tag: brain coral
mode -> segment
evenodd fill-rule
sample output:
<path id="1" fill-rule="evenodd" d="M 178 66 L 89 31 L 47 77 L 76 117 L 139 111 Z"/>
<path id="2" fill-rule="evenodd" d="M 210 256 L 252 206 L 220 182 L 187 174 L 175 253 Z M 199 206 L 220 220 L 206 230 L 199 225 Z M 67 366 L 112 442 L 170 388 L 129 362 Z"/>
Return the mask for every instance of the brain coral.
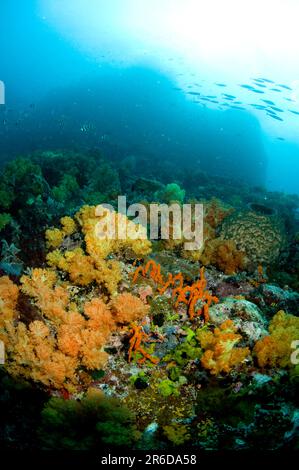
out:
<path id="1" fill-rule="evenodd" d="M 278 218 L 256 213 L 248 210 L 248 212 L 243 212 L 235 213 L 225 219 L 221 228 L 220 236 L 224 239 L 229 239 L 235 242 L 238 249 L 245 252 L 248 259 L 249 267 L 253 268 L 260 264 L 271 264 L 279 258 L 280 253 L 284 247 L 285 241 L 285 235 L 281 223 Z"/>

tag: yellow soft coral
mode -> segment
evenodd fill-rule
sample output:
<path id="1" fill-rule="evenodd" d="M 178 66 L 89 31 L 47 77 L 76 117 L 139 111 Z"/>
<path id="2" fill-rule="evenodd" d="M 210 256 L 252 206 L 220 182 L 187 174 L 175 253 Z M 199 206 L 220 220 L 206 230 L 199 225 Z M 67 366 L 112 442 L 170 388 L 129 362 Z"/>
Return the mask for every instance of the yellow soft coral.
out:
<path id="1" fill-rule="evenodd" d="M 128 231 L 136 234 L 136 230 L 141 230 L 139 226 L 128 220 L 126 216 L 105 209 L 109 217 L 113 217 L 116 229 L 114 238 L 100 237 L 97 227 L 104 215 L 98 216 L 96 212 L 96 207 L 88 206 L 83 206 L 77 213 L 75 217 L 84 236 L 84 246 L 78 246 L 72 250 L 65 251 L 61 248 L 57 249 L 61 244 L 62 240 L 60 236 L 70 235 L 76 229 L 76 224 L 74 220 L 68 217 L 61 218 L 62 230 L 54 229 L 47 232 L 48 246 L 56 249 L 48 253 L 47 258 L 48 265 L 52 267 L 68 273 L 71 282 L 80 286 L 87 286 L 93 282 L 104 286 L 108 291 L 110 295 L 116 292 L 118 284 L 122 278 L 120 264 L 116 256 L 129 254 L 138 257 L 148 254 L 151 250 L 151 242 L 138 236 L 134 238 L 120 236 L 119 232 L 124 230 L 125 236 Z"/>
<path id="2" fill-rule="evenodd" d="M 263 338 L 256 343 L 254 348 L 254 352 L 257 358 L 260 367 L 292 367 L 291 359 L 291 355 L 293 351 L 291 342 L 299 340 L 299 318 L 290 314 L 288 314 L 281 310 L 272 318 L 269 327 L 269 331 L 270 335 Z"/>
<path id="3" fill-rule="evenodd" d="M 61 217 L 60 222 L 63 228 L 59 229 L 57 228 L 47 229 L 45 233 L 46 243 L 48 248 L 58 248 L 62 243 L 65 237 L 71 235 L 75 232 L 76 228 L 76 224 L 74 220 L 70 217 L 66 216 L 62 218 Z"/>
<path id="4" fill-rule="evenodd" d="M 214 332 L 203 330 L 198 330 L 197 337 L 202 347 L 205 351 L 201 359 L 201 363 L 204 368 L 210 370 L 211 374 L 216 375 L 220 374 L 221 372 L 228 373 L 232 370 L 231 369 L 242 364 L 250 352 L 248 348 L 239 348 L 235 347 L 242 338 L 240 334 L 236 334 L 236 328 L 231 320 L 226 320 L 219 328 L 215 328 Z"/>
<path id="5" fill-rule="evenodd" d="M 83 206 L 79 212 L 75 216 L 82 228 L 85 238 L 86 247 L 88 254 L 94 258 L 95 260 L 105 258 L 112 253 L 117 254 L 129 250 L 137 257 L 145 256 L 151 252 L 151 242 L 146 239 L 146 229 L 140 225 L 132 223 L 125 215 L 115 212 L 101 206 L 94 207 L 90 206 Z M 106 220 L 111 222 L 113 228 L 111 234 L 108 229 L 103 233 L 101 221 L 104 227 Z M 105 237 L 105 233 L 110 234 Z"/>
<path id="6" fill-rule="evenodd" d="M 62 226 L 62 231 L 65 236 L 69 236 L 71 235 L 75 232 L 76 228 L 76 224 L 74 220 L 70 217 L 69 216 L 65 216 L 60 219 L 60 222 Z"/>
<path id="7" fill-rule="evenodd" d="M 76 248 L 76 249 L 62 253 L 58 250 L 51 252 L 47 255 L 47 261 L 49 266 L 57 268 L 68 273 L 71 281 L 75 284 L 81 286 L 86 286 L 90 284 L 94 281 L 105 286 L 109 293 L 113 293 L 117 290 L 117 286 L 122 277 L 119 263 L 115 260 L 107 260 L 99 259 L 95 262 L 91 256 L 85 255 L 83 250 L 80 248 Z"/>
<path id="8" fill-rule="evenodd" d="M 47 229 L 45 233 L 46 243 L 48 248 L 56 248 L 60 246 L 62 244 L 64 236 L 63 232 L 57 228 L 52 228 L 54 229 Z"/>

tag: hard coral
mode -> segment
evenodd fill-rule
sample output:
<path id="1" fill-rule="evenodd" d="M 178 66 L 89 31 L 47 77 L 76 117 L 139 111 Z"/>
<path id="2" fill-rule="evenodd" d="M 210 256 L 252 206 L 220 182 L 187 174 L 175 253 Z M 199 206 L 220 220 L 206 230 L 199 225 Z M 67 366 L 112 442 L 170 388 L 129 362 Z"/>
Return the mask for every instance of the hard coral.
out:
<path id="1" fill-rule="evenodd" d="M 232 215 L 226 219 L 223 223 L 220 234 L 221 238 L 234 241 L 240 250 L 245 252 L 249 261 L 253 268 L 260 264 L 270 264 L 278 259 L 281 251 L 284 247 L 285 243 L 285 233 L 280 220 L 274 217 L 263 215 L 251 211 L 249 212 L 240 212 Z"/>

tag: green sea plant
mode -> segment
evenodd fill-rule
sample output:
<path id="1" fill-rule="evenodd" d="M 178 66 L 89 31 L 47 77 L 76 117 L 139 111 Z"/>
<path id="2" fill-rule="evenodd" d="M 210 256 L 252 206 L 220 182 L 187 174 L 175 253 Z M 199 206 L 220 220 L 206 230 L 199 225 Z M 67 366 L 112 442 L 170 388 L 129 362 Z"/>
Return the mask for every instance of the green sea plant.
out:
<path id="1" fill-rule="evenodd" d="M 89 389 L 87 393 L 79 399 L 66 400 L 62 398 L 54 397 L 47 402 L 42 412 L 42 422 L 39 432 L 39 436 L 41 443 L 43 449 L 54 450 L 96 450 L 102 445 L 109 445 L 109 447 L 127 446 L 130 447 L 137 441 L 140 435 L 135 426 L 134 421 L 134 416 L 118 399 L 107 397 L 97 389 Z"/>
<path id="2" fill-rule="evenodd" d="M 185 196 L 185 190 L 180 187 L 177 183 L 169 183 L 162 189 L 158 191 L 154 194 L 154 198 L 160 202 L 168 204 L 173 202 L 177 202 L 181 204 L 183 203 Z"/>

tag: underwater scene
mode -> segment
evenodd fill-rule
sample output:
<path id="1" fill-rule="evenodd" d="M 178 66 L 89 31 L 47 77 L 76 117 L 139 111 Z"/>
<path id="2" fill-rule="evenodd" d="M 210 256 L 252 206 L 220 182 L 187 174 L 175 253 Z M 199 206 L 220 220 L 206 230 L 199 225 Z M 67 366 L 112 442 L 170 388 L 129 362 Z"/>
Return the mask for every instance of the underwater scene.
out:
<path id="1" fill-rule="evenodd" d="M 292 0 L 278 1 L 194 0 L 1 0 L 0 118 L 0 451 L 30 451 L 30 456 L 42 451 L 87 451 L 96 454 L 100 465 L 138 466 L 137 455 L 147 455 L 150 464 L 197 464 L 202 456 L 229 451 L 245 455 L 255 452 L 291 452 L 299 449 L 299 38 L 298 26 L 299 2 Z"/>

